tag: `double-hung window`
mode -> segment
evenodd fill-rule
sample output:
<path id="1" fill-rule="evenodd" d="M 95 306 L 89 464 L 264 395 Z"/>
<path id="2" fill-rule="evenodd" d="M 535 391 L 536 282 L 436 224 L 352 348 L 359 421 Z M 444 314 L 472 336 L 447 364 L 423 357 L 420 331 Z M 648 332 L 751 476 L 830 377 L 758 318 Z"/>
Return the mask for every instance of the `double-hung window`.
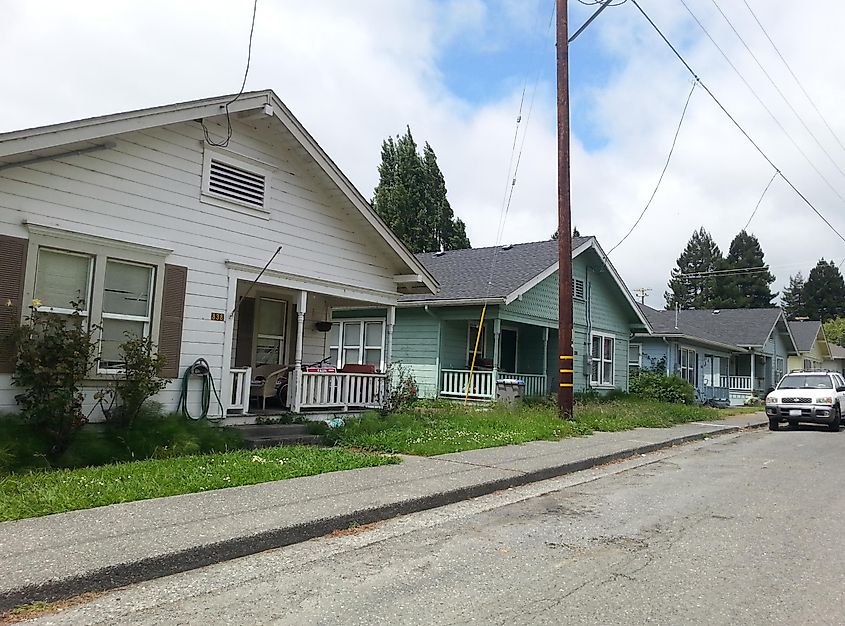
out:
<path id="1" fill-rule="evenodd" d="M 593 334 L 591 341 L 591 384 L 599 386 L 613 386 L 614 382 L 614 372 L 615 338 L 611 336 L 597 334 Z"/>
<path id="2" fill-rule="evenodd" d="M 630 373 L 635 373 L 639 371 L 641 367 L 642 353 L 642 346 L 639 344 L 629 344 L 629 355 L 628 364 Z"/>
<path id="3" fill-rule="evenodd" d="M 169 251 L 148 246 L 117 241 L 28 224 L 30 235 L 26 289 L 38 311 L 67 316 L 77 312 L 85 328 L 97 328 L 98 373 L 115 373 L 122 368 L 120 345 L 130 338 L 157 336 L 159 322 L 157 316 L 161 297 L 164 260 Z"/>
<path id="4" fill-rule="evenodd" d="M 472 364 L 475 352 L 475 362 L 478 367 L 480 359 L 484 359 L 486 354 L 487 330 L 487 326 L 482 326 L 480 337 L 479 336 L 479 324 L 469 324 L 467 355 L 467 365 Z"/>
<path id="5" fill-rule="evenodd" d="M 679 348 L 679 371 L 680 377 L 694 385 L 696 385 L 696 353 L 694 350 L 686 348 Z"/>
<path id="6" fill-rule="evenodd" d="M 256 328 L 255 355 L 256 365 L 271 364 L 281 364 L 285 358 L 285 333 L 287 318 L 287 303 L 282 300 L 261 297 L 258 301 L 258 311 Z"/>
<path id="7" fill-rule="evenodd" d="M 381 320 L 345 320 L 333 324 L 329 337 L 331 363 L 339 368 L 349 364 L 367 364 L 374 365 L 376 369 L 382 371 L 384 367 L 385 322 Z"/>

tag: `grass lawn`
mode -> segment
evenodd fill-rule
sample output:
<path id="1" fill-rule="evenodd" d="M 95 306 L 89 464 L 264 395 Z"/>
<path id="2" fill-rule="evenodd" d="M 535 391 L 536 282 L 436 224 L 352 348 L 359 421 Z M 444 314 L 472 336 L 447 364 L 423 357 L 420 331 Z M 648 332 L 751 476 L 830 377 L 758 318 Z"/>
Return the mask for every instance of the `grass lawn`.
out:
<path id="1" fill-rule="evenodd" d="M 341 470 L 397 463 L 400 459 L 380 454 L 367 454 L 336 448 L 332 449 L 299 446 L 158 459 L 116 464 L 72 470 L 44 471 L 0 476 L 0 522 L 138 500 L 252 484 Z"/>
<path id="2" fill-rule="evenodd" d="M 661 403 L 627 398 L 623 400 L 584 403 L 576 406 L 575 421 L 558 420 L 555 407 L 547 405 L 525 406 L 512 410 L 496 407 L 488 409 L 470 407 L 465 410 L 459 403 L 428 410 L 403 412 L 383 417 L 376 414 L 367 414 L 330 433 L 337 445 L 374 451 L 414 454 L 426 456 L 540 440 L 558 440 L 566 437 L 587 435 L 595 431 L 619 431 L 642 427 L 665 427 L 698 420 L 717 420 L 732 414 L 760 412 L 760 408 L 741 407 L 724 409 Z"/>

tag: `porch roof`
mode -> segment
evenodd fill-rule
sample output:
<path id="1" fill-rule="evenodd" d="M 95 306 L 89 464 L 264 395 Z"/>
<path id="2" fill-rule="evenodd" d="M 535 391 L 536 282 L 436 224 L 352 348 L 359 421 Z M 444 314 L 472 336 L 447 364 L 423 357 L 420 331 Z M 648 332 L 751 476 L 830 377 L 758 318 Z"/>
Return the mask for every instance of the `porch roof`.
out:
<path id="1" fill-rule="evenodd" d="M 783 314 L 781 308 L 743 309 L 689 310 L 673 311 L 657 310 L 645 305 L 639 305 L 651 324 L 656 336 L 671 336 L 682 335 L 734 347 L 738 349 L 765 346 L 777 323 L 782 319 Z"/>

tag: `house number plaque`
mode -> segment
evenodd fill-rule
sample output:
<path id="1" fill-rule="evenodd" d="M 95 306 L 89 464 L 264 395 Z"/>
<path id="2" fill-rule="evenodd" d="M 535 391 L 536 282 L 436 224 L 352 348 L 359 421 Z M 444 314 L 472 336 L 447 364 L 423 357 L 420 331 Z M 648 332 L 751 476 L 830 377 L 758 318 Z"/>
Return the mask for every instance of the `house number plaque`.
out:
<path id="1" fill-rule="evenodd" d="M 212 312 L 211 315 L 211 320 L 214 321 L 225 321 L 225 315 L 224 313 L 220 313 Z"/>

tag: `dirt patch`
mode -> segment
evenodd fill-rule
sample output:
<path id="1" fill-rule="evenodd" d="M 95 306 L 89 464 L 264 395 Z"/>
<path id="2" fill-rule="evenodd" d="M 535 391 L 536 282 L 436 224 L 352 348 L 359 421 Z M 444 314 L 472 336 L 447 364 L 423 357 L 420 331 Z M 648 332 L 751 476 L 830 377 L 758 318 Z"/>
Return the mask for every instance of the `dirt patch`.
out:
<path id="1" fill-rule="evenodd" d="M 375 522 L 361 525 L 357 524 L 354 524 L 345 529 L 339 529 L 331 532 L 328 536 L 331 538 L 336 538 L 352 536 L 364 533 L 383 525 L 383 522 Z M 1 622 L 0 626 L 2 626 Z"/>
<path id="2" fill-rule="evenodd" d="M 0 613 L 0 626 L 6 626 L 19 623 L 49 614 L 55 613 L 90 602 L 106 593 L 104 592 L 89 592 L 75 597 L 54 602 L 36 602 L 19 606 L 12 609 L 4 613 Z"/>

